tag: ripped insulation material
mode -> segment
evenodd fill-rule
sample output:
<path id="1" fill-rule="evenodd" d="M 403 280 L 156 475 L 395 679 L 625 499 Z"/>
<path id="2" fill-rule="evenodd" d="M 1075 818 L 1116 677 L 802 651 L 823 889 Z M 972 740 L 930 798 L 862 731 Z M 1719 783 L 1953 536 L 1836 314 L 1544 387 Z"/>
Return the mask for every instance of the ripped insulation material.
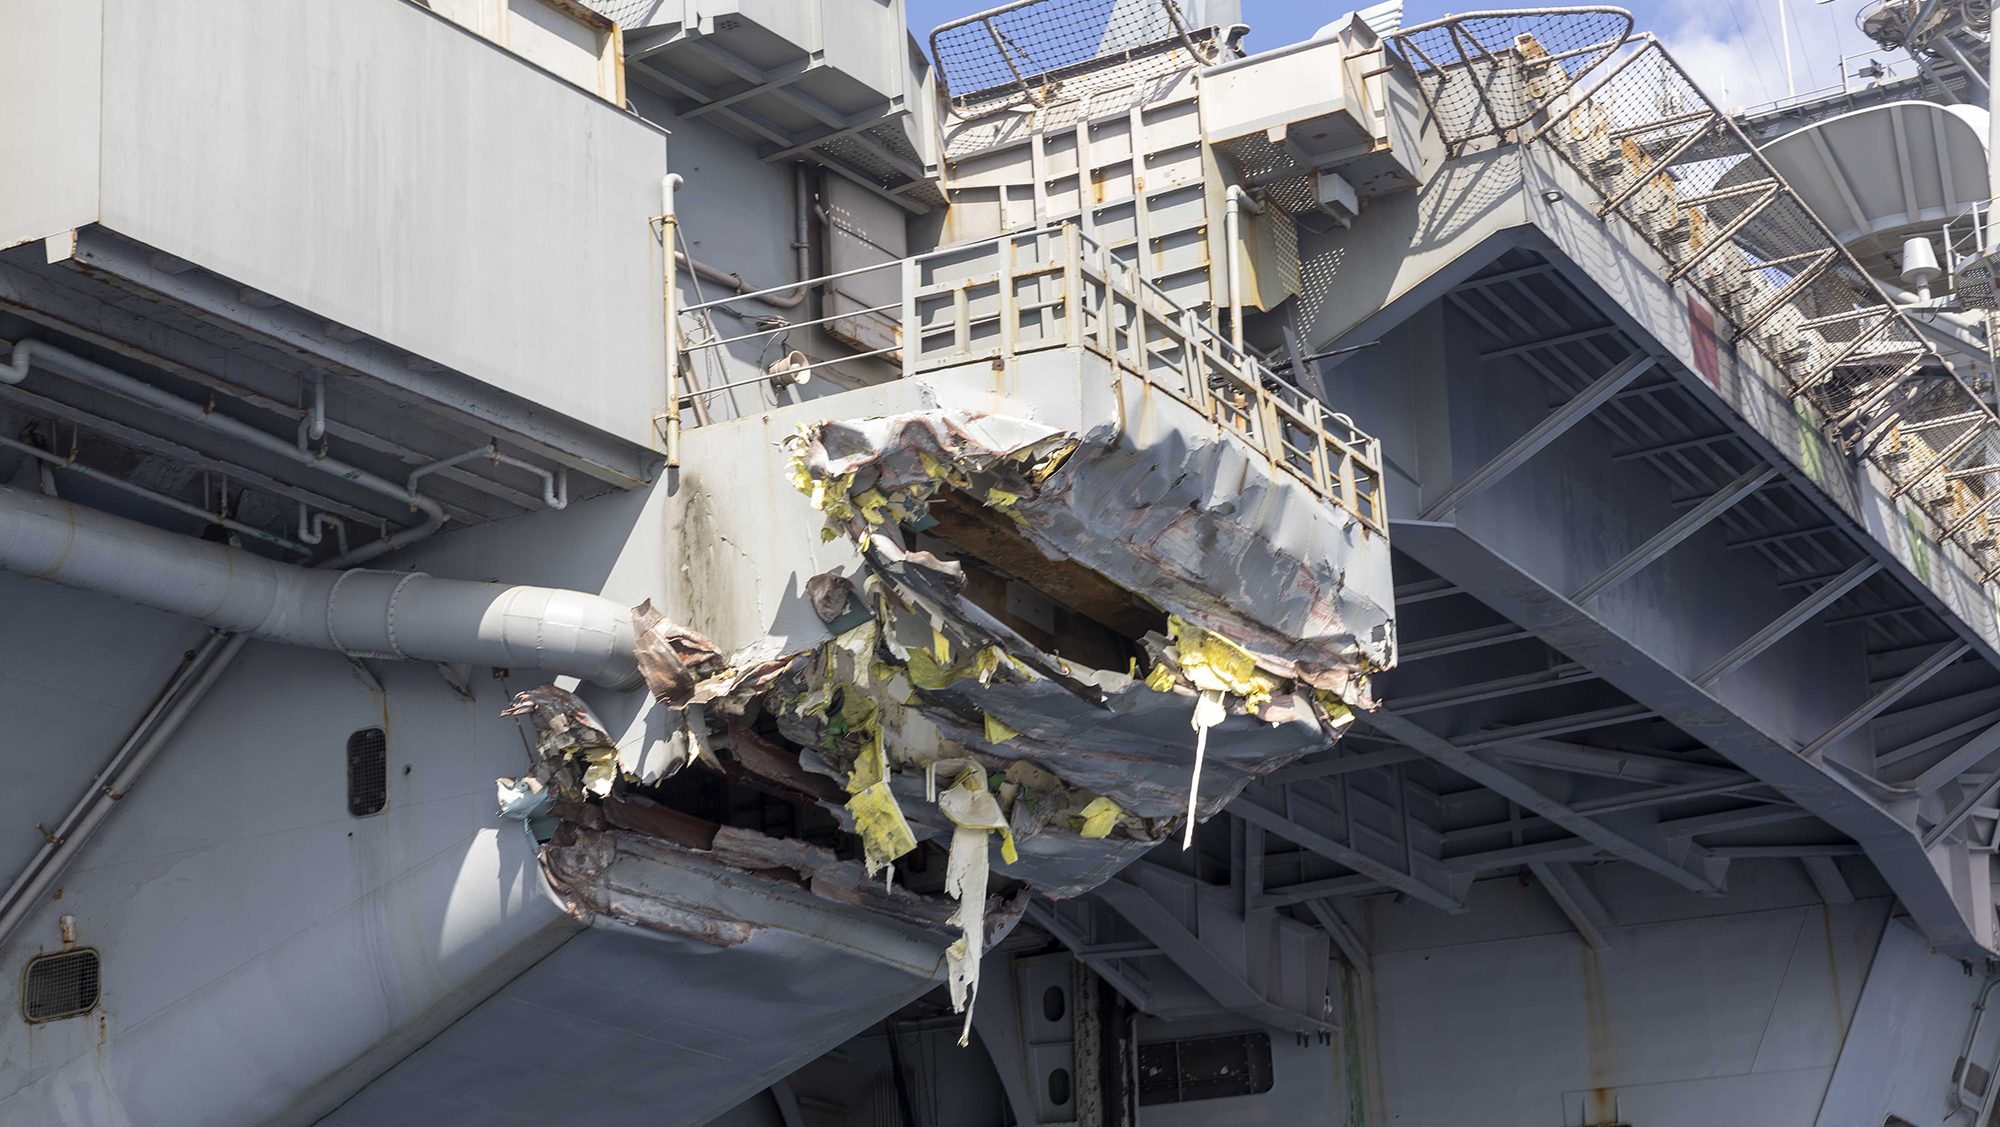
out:
<path id="1" fill-rule="evenodd" d="M 813 896 L 951 937 L 938 954 L 956 1009 L 969 1011 L 977 995 L 979 957 L 1007 907 L 1035 892 L 1061 898 L 1088 892 L 1147 849 L 1218 811 L 1258 776 L 1339 739 L 1367 697 L 1367 675 L 1394 652 L 1381 626 L 1346 628 L 1338 555 L 1283 550 L 1258 599 L 1217 593 L 1217 576 L 1241 570 L 1186 553 L 1203 538 L 1229 550 L 1232 508 L 1179 505 L 1181 526 L 1141 543 L 1131 533 L 1154 516 L 1130 496 L 1110 496 L 1091 475 L 1113 467 L 1101 442 L 1018 418 L 943 411 L 805 426 L 786 443 L 787 477 L 824 520 L 823 539 L 852 542 L 861 566 L 813 576 L 800 587 L 827 633 L 815 646 L 783 652 L 768 640 L 733 653 L 643 604 L 633 612 L 638 664 L 652 699 L 630 732 L 615 738 L 580 699 L 552 685 L 519 694 L 512 710 L 531 725 L 539 761 L 529 778 L 502 781 L 502 804 L 516 818 L 562 822 L 542 850 L 545 870 L 577 912 L 728 945 L 746 936 L 742 919 L 712 918 L 663 894 L 651 903 L 607 875 L 635 849 L 689 852 L 737 871 L 796 873 Z M 965 564 L 912 546 L 937 504 L 972 505 L 1052 562 L 1085 568 L 1127 592 L 1158 627 L 1132 638 L 1126 668 L 1096 669 L 1040 647 L 969 595 Z M 690 819 L 644 797 L 694 761 L 765 790 L 827 809 L 860 840 L 860 860 Z M 947 856 L 943 898 L 896 887 L 896 863 L 931 842 Z M 988 897 L 994 873 L 1007 884 L 1007 898 Z M 1166 504 L 1170 484 L 1147 493 Z"/>

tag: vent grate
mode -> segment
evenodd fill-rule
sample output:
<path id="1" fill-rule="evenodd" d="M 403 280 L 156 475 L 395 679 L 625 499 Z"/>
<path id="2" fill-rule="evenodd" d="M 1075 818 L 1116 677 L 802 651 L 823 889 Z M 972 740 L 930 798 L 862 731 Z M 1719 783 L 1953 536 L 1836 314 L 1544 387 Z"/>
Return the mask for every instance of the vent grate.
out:
<path id="1" fill-rule="evenodd" d="M 94 949 L 83 948 L 39 956 L 29 961 L 24 973 L 22 1004 L 24 1016 L 31 1023 L 49 1022 L 82 1015 L 95 1008 L 100 997 L 100 962 L 98 953 Z"/>
<path id="2" fill-rule="evenodd" d="M 349 813 L 355 817 L 367 817 L 381 812 L 386 805 L 387 777 L 386 733 L 381 728 L 368 728 L 353 732 L 346 744 Z"/>

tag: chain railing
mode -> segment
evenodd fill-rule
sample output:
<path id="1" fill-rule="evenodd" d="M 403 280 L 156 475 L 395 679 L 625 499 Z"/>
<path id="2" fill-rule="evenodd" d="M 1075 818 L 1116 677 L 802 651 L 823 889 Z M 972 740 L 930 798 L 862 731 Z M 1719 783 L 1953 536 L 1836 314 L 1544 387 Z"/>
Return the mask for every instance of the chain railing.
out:
<path id="1" fill-rule="evenodd" d="M 1662 256 L 1666 280 L 1687 283 L 1717 308 L 1734 338 L 1763 351 L 1836 439 L 1872 462 L 1936 524 L 1938 539 L 1954 541 L 1977 561 L 1984 582 L 2000 572 L 1992 525 L 2000 499 L 2000 418 L 1942 359 L 1914 325 L 1737 126 L 1652 37 L 1605 45 L 1609 8 L 1473 15 L 1405 31 L 1398 47 L 1432 97 L 1433 121 L 1454 153 L 1479 140 L 1543 146 L 1557 153 L 1597 192 L 1599 216 L 1623 218 Z M 1491 43 L 1494 23 L 1511 30 L 1531 25 L 1503 47 Z M 1544 61 L 1559 55 L 1574 62 L 1556 69 Z"/>
<path id="2" fill-rule="evenodd" d="M 904 378 L 968 363 L 1003 360 L 1049 349 L 1075 348 L 1094 352 L 1194 411 L 1377 532 L 1386 533 L 1388 517 L 1379 442 L 1219 334 L 1204 316 L 1182 307 L 1072 223 L 948 248 L 808 281 L 804 286 L 821 295 L 823 308 L 843 288 L 871 292 L 894 276 L 895 298 L 885 296 L 869 307 L 852 303 L 822 317 L 725 337 L 708 334 L 706 313 L 745 299 L 738 294 L 681 310 L 690 356 L 738 345 L 762 358 L 775 350 L 761 343 L 777 334 L 846 321 L 843 339 L 865 342 L 875 335 L 889 343 L 817 362 L 798 355 L 773 369 L 779 382 L 793 382 L 806 371 L 838 365 L 898 365 Z M 688 403 L 714 393 L 775 378 L 769 373 L 731 384 L 688 390 Z"/>

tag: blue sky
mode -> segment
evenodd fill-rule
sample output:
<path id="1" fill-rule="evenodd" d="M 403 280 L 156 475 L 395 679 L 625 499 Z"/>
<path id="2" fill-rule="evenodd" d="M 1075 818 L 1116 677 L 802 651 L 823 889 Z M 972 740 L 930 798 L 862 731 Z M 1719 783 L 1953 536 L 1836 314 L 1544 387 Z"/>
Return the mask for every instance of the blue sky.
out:
<path id="1" fill-rule="evenodd" d="M 1801 93 L 1839 84 L 1842 54 L 1868 51 L 1871 45 L 1854 27 L 1861 0 L 1838 0 L 1822 5 L 1810 0 L 1640 0 L 1622 5 L 1634 12 L 1639 30 L 1656 32 L 1711 96 L 1738 108 L 1786 96 L 1786 82 L 1781 49 L 1779 3 L 1787 4 L 1785 24 L 1791 41 L 1796 87 Z M 1309 0 L 1241 0 L 1244 22 L 1252 26 L 1248 44 L 1254 52 L 1306 38 L 1319 27 L 1350 10 L 1350 3 Z M 1000 0 L 906 0 L 909 25 L 922 38 L 933 25 L 992 6 Z M 1405 25 L 1436 18 L 1448 12 L 1519 6 L 1519 0 L 1488 0 L 1447 4 L 1441 0 L 1406 0 Z M 1874 51 L 1885 64 L 1896 61 L 1891 54 Z M 1866 60 L 1854 59 L 1846 64 L 1850 72 Z"/>

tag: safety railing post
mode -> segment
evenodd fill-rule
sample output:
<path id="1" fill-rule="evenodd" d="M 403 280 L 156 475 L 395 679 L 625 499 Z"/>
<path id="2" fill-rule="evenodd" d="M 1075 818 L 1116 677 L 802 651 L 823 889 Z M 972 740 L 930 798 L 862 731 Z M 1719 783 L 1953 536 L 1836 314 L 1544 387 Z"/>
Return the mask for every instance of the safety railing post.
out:
<path id="1" fill-rule="evenodd" d="M 1192 310 L 1182 310 L 1179 319 L 1182 388 L 1189 402 L 1205 403 L 1208 399 L 1197 330 L 1196 316 Z"/>
<path id="2" fill-rule="evenodd" d="M 919 267 L 917 258 L 905 258 L 899 263 L 898 272 L 902 303 L 900 339 L 903 377 L 907 378 L 916 373 L 923 340 L 921 329 L 918 323 L 917 298 Z"/>
<path id="3" fill-rule="evenodd" d="M 1118 315 L 1116 292 L 1111 283 L 1111 257 L 1108 250 L 1100 246 L 1098 255 L 1099 287 L 1100 332 L 1099 347 L 1106 359 L 1114 362 L 1117 355 L 1116 343 L 1117 331 L 1116 322 Z"/>
<path id="4" fill-rule="evenodd" d="M 1084 341 L 1085 321 L 1081 265 L 1082 249 L 1077 226 L 1072 223 L 1064 223 L 1062 228 L 1063 238 L 1063 298 L 1066 320 L 1066 341 L 1072 347 L 1081 347 Z"/>
<path id="5" fill-rule="evenodd" d="M 1020 332 L 1016 295 L 1016 263 L 1017 245 L 1015 235 L 1002 235 L 1001 242 L 998 305 L 999 355 L 1010 360 L 1015 354 L 1015 345 Z"/>
<path id="6" fill-rule="evenodd" d="M 1146 335 L 1145 295 L 1142 286 L 1138 285 L 1136 267 L 1126 268 L 1127 274 L 1134 283 L 1131 288 L 1133 313 L 1131 333 L 1131 344 L 1132 350 L 1131 363 L 1134 370 L 1143 377 L 1149 377 L 1149 370 Z"/>
<path id="7" fill-rule="evenodd" d="M 1342 505 L 1358 515 L 1361 511 L 1360 499 L 1358 495 L 1354 455 L 1350 448 L 1342 447 L 1340 461 L 1338 500 Z"/>
<path id="8" fill-rule="evenodd" d="M 1306 400 L 1309 405 L 1311 454 L 1310 462 L 1314 486 L 1323 496 L 1329 493 L 1329 469 L 1328 464 L 1329 438 L 1324 427 L 1324 406 L 1315 396 Z"/>

